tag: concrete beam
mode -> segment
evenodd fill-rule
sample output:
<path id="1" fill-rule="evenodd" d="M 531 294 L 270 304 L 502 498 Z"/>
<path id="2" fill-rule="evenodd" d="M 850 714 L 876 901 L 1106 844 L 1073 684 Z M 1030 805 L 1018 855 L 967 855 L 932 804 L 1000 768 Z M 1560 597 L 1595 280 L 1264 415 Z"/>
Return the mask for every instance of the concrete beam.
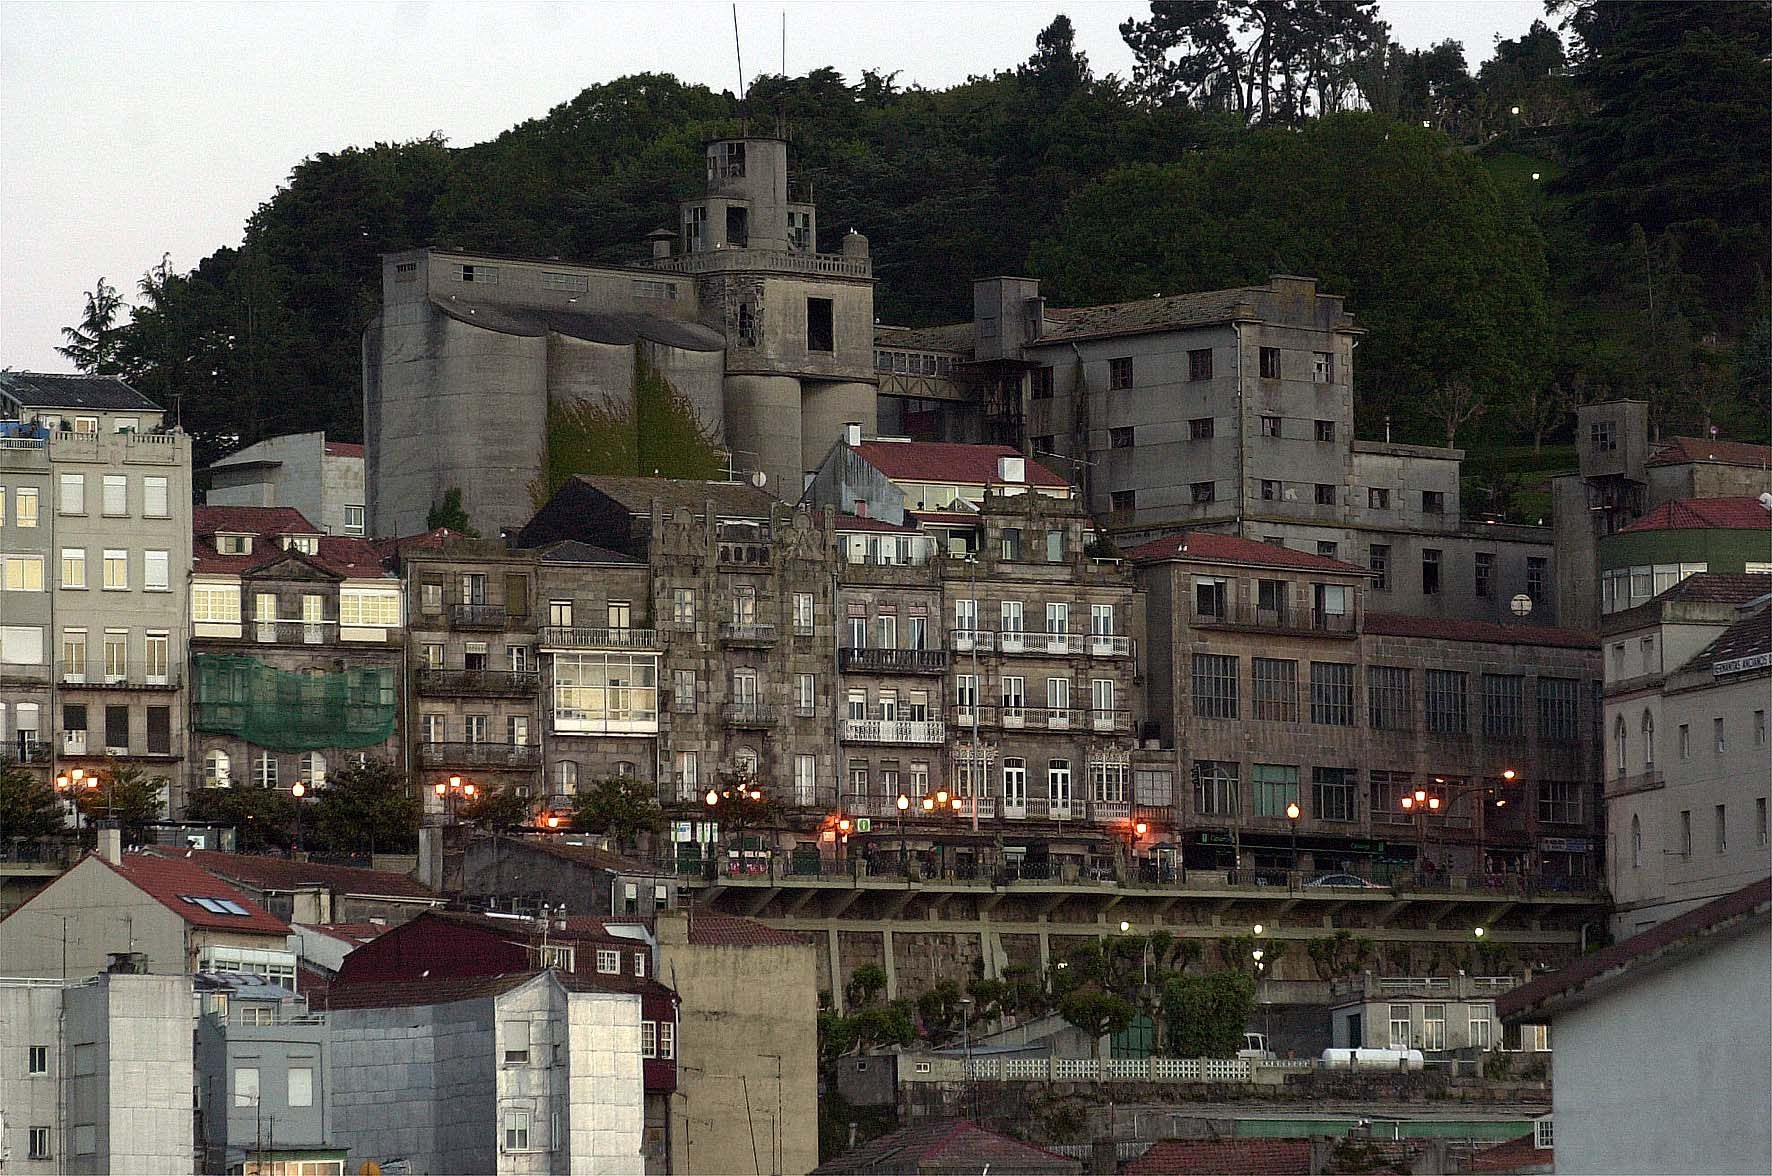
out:
<path id="1" fill-rule="evenodd" d="M 749 917 L 754 917 L 767 907 L 780 893 L 780 889 L 772 888 L 758 894 L 747 904 L 748 908 L 744 913 Z"/>
<path id="2" fill-rule="evenodd" d="M 1039 936 L 1043 943 L 1054 935 L 1070 938 L 1100 938 L 1104 931 L 1098 922 L 1009 924 L 976 920 L 932 920 L 895 928 L 906 933 L 977 936 L 986 926 L 995 934 L 1030 934 Z M 758 921 L 786 931 L 824 933 L 831 930 L 879 934 L 889 929 L 889 921 L 874 919 L 781 918 L 764 916 Z M 1362 935 L 1377 942 L 1435 943 L 1470 943 L 1470 930 L 1464 926 L 1443 930 L 1427 930 L 1414 928 L 1362 929 Z M 1580 945 L 1579 930 L 1508 930 L 1506 937 L 1509 944 Z M 1188 924 L 1165 924 L 1160 927 L 1178 938 L 1215 940 L 1248 933 L 1247 927 Z M 1290 928 L 1270 928 L 1263 934 L 1266 938 L 1304 941 L 1319 937 L 1316 928 L 1304 925 Z"/>

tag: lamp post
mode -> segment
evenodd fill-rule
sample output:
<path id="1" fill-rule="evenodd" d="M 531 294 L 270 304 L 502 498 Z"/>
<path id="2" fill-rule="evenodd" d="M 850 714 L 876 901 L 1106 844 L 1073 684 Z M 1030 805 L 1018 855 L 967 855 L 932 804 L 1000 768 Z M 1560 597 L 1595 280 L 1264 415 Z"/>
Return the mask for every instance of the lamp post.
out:
<path id="1" fill-rule="evenodd" d="M 908 879 L 908 853 L 905 830 L 905 815 L 910 806 L 910 801 L 907 795 L 901 794 L 896 798 L 895 806 L 897 811 L 900 842 L 901 873 Z"/>
<path id="2" fill-rule="evenodd" d="M 80 811 L 78 805 L 78 796 L 80 789 L 84 786 L 85 770 L 81 768 L 75 768 L 69 773 L 63 773 L 56 776 L 54 786 L 57 792 L 65 794 L 74 819 L 74 825 L 77 835 L 81 830 Z"/>
<path id="3" fill-rule="evenodd" d="M 975 1119 L 976 1115 L 973 1093 L 974 1088 L 972 1074 L 970 1036 L 970 1011 L 974 999 L 970 997 L 962 997 L 960 1002 L 962 1019 L 966 1081 L 966 1096 L 969 1120 Z"/>
<path id="4" fill-rule="evenodd" d="M 1294 801 L 1287 804 L 1285 813 L 1290 825 L 1291 843 L 1291 866 L 1293 877 L 1293 884 L 1297 886 L 1297 878 L 1299 865 L 1297 844 L 1298 826 L 1302 811 L 1298 803 Z"/>
<path id="5" fill-rule="evenodd" d="M 306 793 L 306 786 L 302 781 L 296 781 L 290 790 L 295 803 L 294 820 L 295 818 L 294 853 L 300 855 L 302 842 L 302 819 L 303 799 Z"/>
<path id="6" fill-rule="evenodd" d="M 450 823 L 455 820 L 458 798 L 464 797 L 471 799 L 477 794 L 477 787 L 470 781 L 465 781 L 460 775 L 453 775 L 444 780 L 439 780 L 434 787 L 435 794 L 444 802 L 445 823 Z"/>

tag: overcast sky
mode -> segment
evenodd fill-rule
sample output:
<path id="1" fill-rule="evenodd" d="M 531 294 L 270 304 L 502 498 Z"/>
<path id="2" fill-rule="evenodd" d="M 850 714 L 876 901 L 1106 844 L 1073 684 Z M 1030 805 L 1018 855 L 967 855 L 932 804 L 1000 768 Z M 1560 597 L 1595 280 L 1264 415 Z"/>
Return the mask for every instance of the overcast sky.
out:
<path id="1" fill-rule="evenodd" d="M 189 269 L 218 246 L 239 244 L 244 221 L 304 156 L 353 145 L 406 140 L 441 131 L 457 147 L 480 141 L 571 98 L 586 86 L 638 71 L 666 72 L 719 89 L 737 89 L 729 3 L 470 3 L 55 4 L 0 1 L 0 240 L 8 263 L 0 269 L 0 368 L 70 370 L 53 349 L 101 274 L 130 297 L 141 274 L 168 252 L 176 269 Z M 1060 10 L 1069 13 L 1097 73 L 1131 74 L 1131 59 L 1116 25 L 1145 6 L 1135 0 L 975 0 L 971 3 L 743 0 L 738 6 L 747 73 L 781 71 L 784 11 L 788 73 L 828 64 L 852 80 L 866 67 L 898 72 L 900 83 L 939 87 L 1012 65 L 1030 54 L 1035 36 Z M 1541 0 L 1380 0 L 1396 40 L 1412 48 L 1455 37 L 1473 66 L 1486 58 L 1496 36 L 1517 37 L 1543 12 Z"/>

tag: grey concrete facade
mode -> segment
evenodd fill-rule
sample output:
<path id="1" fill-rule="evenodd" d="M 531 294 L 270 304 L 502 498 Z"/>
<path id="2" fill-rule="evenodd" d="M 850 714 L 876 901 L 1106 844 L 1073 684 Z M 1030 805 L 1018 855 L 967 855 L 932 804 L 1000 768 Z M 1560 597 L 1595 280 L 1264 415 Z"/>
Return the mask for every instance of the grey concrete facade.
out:
<path id="1" fill-rule="evenodd" d="M 196 1141 L 203 1173 L 226 1173 L 252 1161 L 264 1164 L 304 1159 L 332 1149 L 332 1073 L 330 1031 L 325 1013 L 310 1013 L 305 1002 L 273 985 L 229 985 L 227 975 L 206 974 L 197 978 L 202 1009 L 196 1024 L 194 1052 L 198 1106 Z"/>
<path id="2" fill-rule="evenodd" d="M 361 445 L 328 441 L 324 433 L 316 432 L 269 438 L 239 450 L 209 465 L 210 487 L 204 495 L 208 505 L 243 506 L 284 506 L 296 509 L 328 535 L 357 536 L 367 535 L 364 460 Z"/>

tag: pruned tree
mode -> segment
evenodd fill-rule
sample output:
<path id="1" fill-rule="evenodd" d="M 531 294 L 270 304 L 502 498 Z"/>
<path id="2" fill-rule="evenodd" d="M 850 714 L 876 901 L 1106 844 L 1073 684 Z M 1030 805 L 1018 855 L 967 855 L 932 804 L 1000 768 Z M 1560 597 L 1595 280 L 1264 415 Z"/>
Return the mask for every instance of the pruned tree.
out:
<path id="1" fill-rule="evenodd" d="M 1065 1020 L 1089 1036 L 1091 1043 L 1092 1058 L 1100 1059 L 1100 1037 L 1126 1031 L 1136 1013 L 1136 1008 L 1130 1001 L 1092 986 L 1075 989 L 1059 1000 L 1058 1011 Z"/>
<path id="2" fill-rule="evenodd" d="M 1467 378 L 1454 377 L 1440 382 L 1426 398 L 1425 407 L 1429 417 L 1440 424 L 1444 433 L 1444 443 L 1447 448 L 1454 447 L 1459 430 L 1478 419 L 1487 407 L 1482 396 Z"/>

